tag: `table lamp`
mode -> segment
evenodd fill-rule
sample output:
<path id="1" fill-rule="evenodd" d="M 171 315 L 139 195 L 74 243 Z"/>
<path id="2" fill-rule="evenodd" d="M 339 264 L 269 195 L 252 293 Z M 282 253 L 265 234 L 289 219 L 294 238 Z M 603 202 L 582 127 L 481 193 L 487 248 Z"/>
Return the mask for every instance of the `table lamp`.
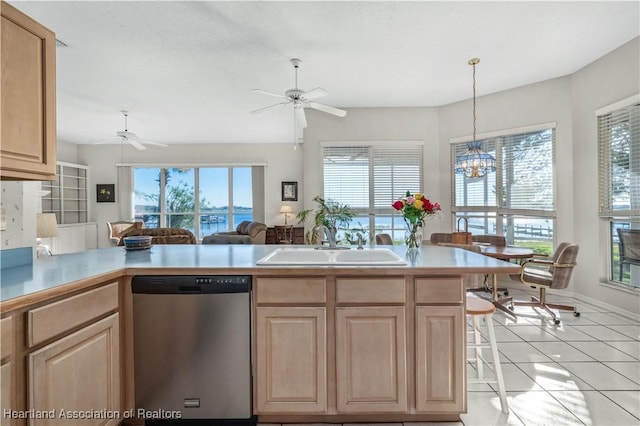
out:
<path id="1" fill-rule="evenodd" d="M 292 209 L 291 206 L 286 205 L 282 205 L 280 209 L 280 213 L 284 213 L 285 217 L 285 225 L 287 225 L 287 223 L 288 215 L 292 213 Z"/>
<path id="2" fill-rule="evenodd" d="M 36 251 L 37 257 L 48 255 L 51 256 L 52 254 L 48 246 L 43 244 L 41 238 L 49 238 L 58 236 L 58 231 L 55 213 L 42 213 L 37 215 L 37 230 L 36 234 L 37 238 L 36 243 L 37 241 Z"/>

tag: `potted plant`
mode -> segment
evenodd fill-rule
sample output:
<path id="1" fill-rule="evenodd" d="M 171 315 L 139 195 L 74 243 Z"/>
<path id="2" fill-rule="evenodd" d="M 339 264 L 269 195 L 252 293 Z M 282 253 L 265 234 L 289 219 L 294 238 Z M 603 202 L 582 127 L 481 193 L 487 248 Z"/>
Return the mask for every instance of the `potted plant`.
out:
<path id="1" fill-rule="evenodd" d="M 338 228 L 344 228 L 348 227 L 349 221 L 356 215 L 348 205 L 330 200 L 326 200 L 319 196 L 317 196 L 312 199 L 319 205 L 314 209 L 301 210 L 296 216 L 300 223 L 305 223 L 313 214 L 313 227 L 305 235 L 305 243 L 310 244 L 319 244 L 322 239 L 322 233 L 319 231 L 321 226 L 325 226 L 335 234 Z"/>

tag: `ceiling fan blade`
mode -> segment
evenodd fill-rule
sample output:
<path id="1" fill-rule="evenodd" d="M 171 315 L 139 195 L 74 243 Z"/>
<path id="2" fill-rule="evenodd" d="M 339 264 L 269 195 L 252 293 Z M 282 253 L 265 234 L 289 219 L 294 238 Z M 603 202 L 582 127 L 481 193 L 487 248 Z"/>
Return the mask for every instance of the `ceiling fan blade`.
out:
<path id="1" fill-rule="evenodd" d="M 153 145 L 163 147 L 168 147 L 168 145 L 166 144 L 156 142 L 147 140 L 141 140 L 140 142 L 144 143 L 145 144 Z"/>
<path id="2" fill-rule="evenodd" d="M 320 87 L 316 87 L 316 88 L 310 90 L 306 92 L 301 95 L 304 99 L 309 100 L 328 95 L 328 92 L 324 89 Z"/>
<path id="3" fill-rule="evenodd" d="M 112 144 L 118 142 L 120 142 L 120 138 L 112 138 L 114 139 L 109 139 L 101 140 L 91 143 L 97 145 L 104 144 Z"/>
<path id="4" fill-rule="evenodd" d="M 289 98 L 281 94 L 277 94 L 269 92 L 259 89 L 251 89 L 252 92 L 258 93 L 274 97 L 285 98 L 283 99 L 287 99 Z"/>
<path id="5" fill-rule="evenodd" d="M 307 126 L 307 122 L 306 117 L 303 106 L 297 106 L 295 110 L 295 114 L 298 125 L 301 128 L 306 128 Z"/>
<path id="6" fill-rule="evenodd" d="M 137 140 L 133 138 L 127 138 L 126 141 L 139 150 L 145 150 L 146 148 Z"/>
<path id="7" fill-rule="evenodd" d="M 307 105 L 312 108 L 317 110 L 331 114 L 340 117 L 344 117 L 347 113 L 346 111 L 326 105 L 313 102 L 311 102 L 307 103 Z"/>
<path id="8" fill-rule="evenodd" d="M 293 101 L 285 101 L 287 102 L 283 102 L 271 105 L 255 110 L 251 111 L 253 114 L 262 112 L 273 107 L 281 105 L 285 105 L 290 103 Z"/>

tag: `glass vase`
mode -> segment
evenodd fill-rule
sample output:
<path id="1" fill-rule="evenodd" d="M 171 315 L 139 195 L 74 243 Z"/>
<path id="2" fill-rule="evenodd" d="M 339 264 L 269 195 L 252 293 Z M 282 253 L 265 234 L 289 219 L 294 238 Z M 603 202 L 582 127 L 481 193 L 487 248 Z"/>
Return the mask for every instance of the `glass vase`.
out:
<path id="1" fill-rule="evenodd" d="M 409 250 L 418 249 L 422 243 L 422 228 L 417 224 L 411 225 L 413 224 L 408 224 L 405 233 L 405 242 Z"/>

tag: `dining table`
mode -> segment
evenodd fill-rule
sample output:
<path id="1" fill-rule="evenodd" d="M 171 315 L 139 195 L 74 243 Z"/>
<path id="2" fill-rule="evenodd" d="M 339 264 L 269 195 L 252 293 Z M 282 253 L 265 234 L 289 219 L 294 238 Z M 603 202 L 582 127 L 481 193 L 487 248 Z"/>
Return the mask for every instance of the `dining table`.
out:
<path id="1" fill-rule="evenodd" d="M 480 248 L 481 254 L 498 259 L 507 261 L 516 260 L 521 264 L 523 259 L 528 259 L 533 257 L 534 251 L 530 248 L 508 245 L 503 246 L 486 244 L 477 244 Z M 504 305 L 512 301 L 511 297 L 500 298 L 498 293 L 497 274 L 493 273 L 492 296 L 492 301 L 496 308 L 510 315 L 515 318 L 515 313 Z"/>

